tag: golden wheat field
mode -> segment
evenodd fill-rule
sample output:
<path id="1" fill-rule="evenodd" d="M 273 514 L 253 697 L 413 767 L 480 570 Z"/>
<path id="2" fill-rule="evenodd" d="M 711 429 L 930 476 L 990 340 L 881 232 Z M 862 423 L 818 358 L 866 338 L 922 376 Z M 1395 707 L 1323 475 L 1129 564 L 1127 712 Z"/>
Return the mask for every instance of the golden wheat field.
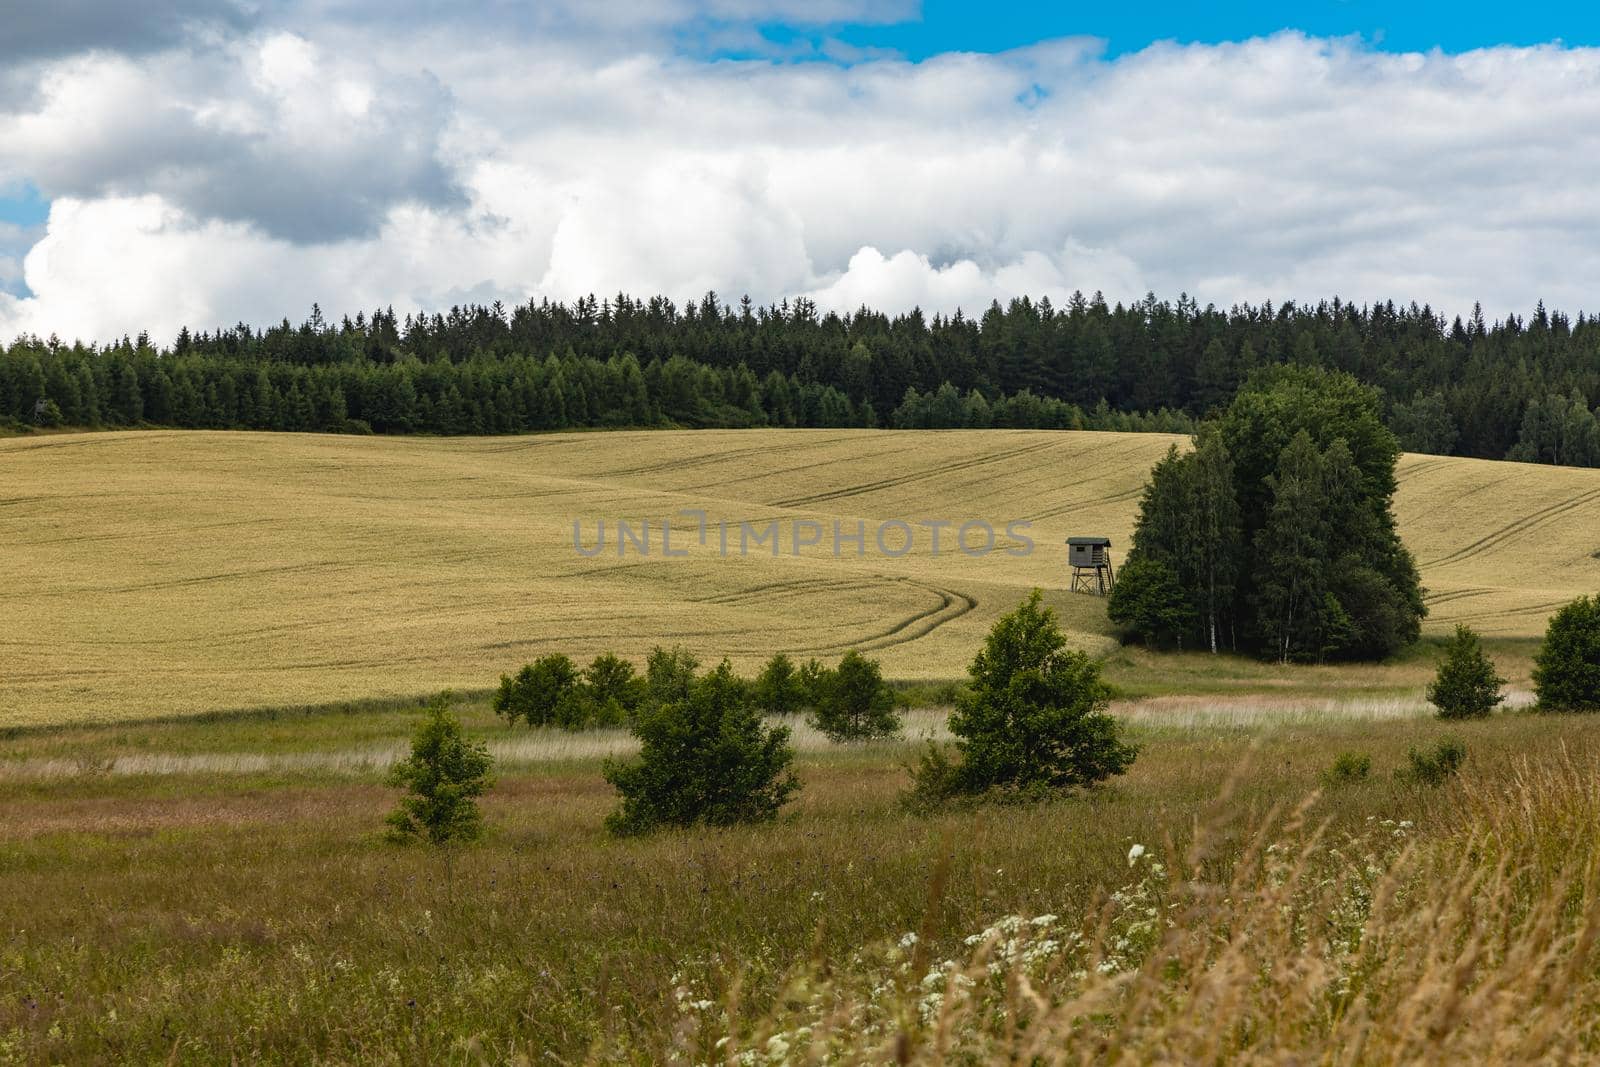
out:
<path id="1" fill-rule="evenodd" d="M 1101 599 L 1067 592 L 1064 537 L 1105 534 L 1124 552 L 1146 472 L 1175 437 L 1091 432 L 766 430 L 620 433 L 441 439 L 154 431 L 0 439 L 0 725 L 126 718 L 486 687 L 502 672 L 550 650 L 586 657 L 606 649 L 639 659 L 655 643 L 678 643 L 746 669 L 774 651 L 826 658 L 853 647 L 872 651 L 891 678 L 958 678 L 993 619 L 1040 585 L 1084 648 L 1110 644 Z M 1397 505 L 1405 537 L 1423 566 L 1434 631 L 1465 620 L 1489 635 L 1537 635 L 1555 605 L 1600 583 L 1600 472 L 1406 455 Z M 997 533 L 991 552 L 982 525 L 968 528 L 964 553 L 955 545 L 961 523 L 987 522 Z M 619 554 L 616 521 L 628 521 L 634 537 Z M 938 552 L 927 520 L 944 520 Z M 672 522 L 671 557 L 662 542 L 662 521 Z M 777 521 L 777 542 L 754 540 Z M 864 555 L 849 537 L 865 532 Z"/>

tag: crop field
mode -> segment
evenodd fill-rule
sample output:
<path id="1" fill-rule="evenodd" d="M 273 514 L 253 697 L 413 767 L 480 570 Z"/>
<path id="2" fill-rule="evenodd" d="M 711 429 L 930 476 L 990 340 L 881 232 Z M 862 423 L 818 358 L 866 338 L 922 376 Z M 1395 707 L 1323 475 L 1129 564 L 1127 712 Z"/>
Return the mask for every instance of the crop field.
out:
<path id="1" fill-rule="evenodd" d="M 747 670 L 773 651 L 830 658 L 852 647 L 872 651 L 890 677 L 908 680 L 959 678 L 990 622 L 1040 585 L 1082 648 L 1112 650 L 1101 599 L 1066 592 L 1065 536 L 1104 534 L 1124 553 L 1146 472 L 1175 437 L 1091 432 L 817 430 L 608 433 L 472 439 L 377 438 L 206 432 L 106 433 L 0 440 L 0 685 L 0 726 L 125 719 L 411 695 L 448 687 L 480 691 L 504 671 L 551 650 L 585 657 L 607 649 L 638 659 L 653 645 L 679 643 Z M 1493 639 L 1535 638 L 1558 603 L 1600 587 L 1600 471 L 1407 455 L 1397 502 L 1404 537 L 1422 564 L 1434 633 L 1465 620 Z M 945 520 L 938 552 L 926 520 Z M 618 520 L 634 534 L 619 552 Z M 1420 686 L 1414 671 L 1392 680 Z M 669 558 L 661 524 L 672 523 Z"/>

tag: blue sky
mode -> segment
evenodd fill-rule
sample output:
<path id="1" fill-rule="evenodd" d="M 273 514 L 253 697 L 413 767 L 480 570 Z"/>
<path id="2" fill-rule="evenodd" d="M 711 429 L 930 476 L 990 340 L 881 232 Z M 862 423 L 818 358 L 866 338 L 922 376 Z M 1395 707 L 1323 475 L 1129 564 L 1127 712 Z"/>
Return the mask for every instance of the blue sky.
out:
<path id="1" fill-rule="evenodd" d="M 1530 45 L 1560 40 L 1569 45 L 1600 44 L 1600 5 L 1576 3 L 1385 3 L 1372 0 L 1303 0 L 1294 4 L 1259 1 L 1219 4 L 1157 0 L 1136 4 L 1062 2 L 974 3 L 951 0 L 924 0 L 921 18 L 888 25 L 845 25 L 818 30 L 775 24 L 763 27 L 764 35 L 778 43 L 833 38 L 858 47 L 892 49 L 915 61 L 947 51 L 996 52 L 1062 36 L 1087 35 L 1105 39 L 1109 56 L 1139 50 L 1158 40 L 1218 44 L 1293 29 L 1315 36 L 1358 36 L 1376 48 L 1394 51 L 1426 51 L 1435 48 L 1454 53 L 1501 44 Z"/>

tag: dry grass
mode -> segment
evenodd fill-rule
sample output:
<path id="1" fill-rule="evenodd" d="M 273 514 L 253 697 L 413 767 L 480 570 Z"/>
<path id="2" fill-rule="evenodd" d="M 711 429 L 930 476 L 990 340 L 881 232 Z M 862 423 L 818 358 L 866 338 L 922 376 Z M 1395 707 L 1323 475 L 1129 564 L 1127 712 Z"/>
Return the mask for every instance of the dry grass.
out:
<path id="1" fill-rule="evenodd" d="M 801 798 L 772 826 L 608 841 L 600 823 L 615 801 L 593 757 L 504 766 L 485 807 L 491 837 L 450 856 L 380 842 L 382 816 L 395 799 L 369 768 L 172 765 L 157 773 L 0 779 L 0 1062 L 447 1062 L 720 1061 L 714 1042 L 732 1032 L 744 1046 L 803 1024 L 838 1038 L 842 1058 L 891 1043 L 903 1027 L 910 1056 L 938 1060 L 937 1033 L 987 1059 L 1048 1037 L 1047 1058 L 1181 1062 L 1408 1062 L 1480 1059 L 1592 1054 L 1596 976 L 1576 941 L 1593 910 L 1600 719 L 1505 714 L 1452 728 L 1418 717 L 1134 728 L 1145 749 L 1125 779 L 1059 803 L 910 816 L 897 805 L 906 745 L 806 748 Z M 924 976 L 945 960 L 986 970 L 990 958 L 963 940 L 1013 916 L 1050 915 L 1088 947 L 1029 977 L 1034 1027 L 1006 1037 L 1005 980 L 985 1002 L 949 998 L 921 1022 Z M 1453 732 L 1470 751 L 1460 783 L 1430 790 L 1394 778 L 1408 751 Z M 93 764 L 108 752 L 95 737 L 138 733 L 115 726 L 19 739 L 36 757 Z M 244 743 L 245 726 L 197 722 L 154 729 L 164 749 L 193 755 L 220 732 Z M 1373 777 L 1330 789 L 1293 820 L 1339 751 L 1369 754 Z M 1139 842 L 1173 870 L 1164 888 L 1126 858 Z M 840 1024 L 856 1004 L 883 1023 L 877 1033 Z M 335 717 L 299 724 L 331 745 L 344 721 Z M 922 947 L 893 961 L 890 950 L 912 931 Z M 1142 926 L 1152 899 L 1175 925 Z M 1348 974 L 1356 996 L 1334 996 Z"/>
<path id="2" fill-rule="evenodd" d="M 128 432 L 0 440 L 0 610 L 12 623 L 0 636 L 0 725 L 122 719 L 487 686 L 501 671 L 556 648 L 583 657 L 608 649 L 639 658 L 654 644 L 679 642 L 747 669 L 775 650 L 828 657 L 852 646 L 874 650 L 891 678 L 958 678 L 989 624 L 1034 585 L 1045 587 L 1081 647 L 1109 649 L 1101 601 L 1063 593 L 1062 538 L 1093 531 L 1126 546 L 1141 482 L 1170 439 L 1160 435 L 1031 432 L 709 431 L 561 435 L 494 439 L 389 439 L 236 433 Z M 1464 618 L 1491 635 L 1534 635 L 1555 603 L 1600 585 L 1600 472 L 1407 456 L 1397 507 L 1432 594 L 1434 632 Z M 926 528 L 909 556 L 835 559 L 826 545 L 794 558 L 721 559 L 691 541 L 688 558 L 580 557 L 571 548 L 573 520 L 621 519 L 658 521 L 688 507 L 730 520 L 779 521 L 787 544 L 795 520 L 845 523 L 927 519 L 1032 520 L 1037 551 L 1030 557 L 933 555 Z"/>

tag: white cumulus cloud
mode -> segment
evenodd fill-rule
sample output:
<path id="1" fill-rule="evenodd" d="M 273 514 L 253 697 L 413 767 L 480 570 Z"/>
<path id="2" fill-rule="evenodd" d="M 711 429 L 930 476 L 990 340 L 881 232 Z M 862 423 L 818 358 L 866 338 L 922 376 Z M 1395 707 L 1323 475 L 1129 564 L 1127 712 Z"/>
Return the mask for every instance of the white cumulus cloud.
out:
<path id="1" fill-rule="evenodd" d="M 0 235 L 0 336 L 24 331 L 96 338 L 302 317 L 315 299 L 331 314 L 390 304 L 401 311 L 465 301 L 629 292 L 692 299 L 709 289 L 766 302 L 804 294 L 826 308 L 981 312 L 991 300 L 1103 290 L 1112 300 L 1186 291 L 1201 300 L 1412 299 L 1453 314 L 1482 299 L 1492 315 L 1547 304 L 1595 311 L 1589 282 L 1600 270 L 1600 202 L 1591 191 L 1600 156 L 1600 51 L 1552 46 L 1417 56 L 1291 34 L 1224 45 L 1158 45 L 1108 61 L 1093 41 L 1063 39 L 1004 54 L 865 58 L 851 65 L 695 58 L 676 49 L 675 28 L 695 20 L 733 27 L 778 10 L 780 0 L 729 0 L 714 8 L 684 0 L 617 31 L 589 5 L 449 7 L 403 2 L 388 20 L 362 0 L 286 0 L 226 34 L 211 28 L 153 51 L 73 53 L 38 62 L 32 91 L 0 99 L 0 184 L 29 181 L 53 200 L 49 222 L 24 257 Z M 846 18 L 901 17 L 904 6 L 837 1 Z"/>

